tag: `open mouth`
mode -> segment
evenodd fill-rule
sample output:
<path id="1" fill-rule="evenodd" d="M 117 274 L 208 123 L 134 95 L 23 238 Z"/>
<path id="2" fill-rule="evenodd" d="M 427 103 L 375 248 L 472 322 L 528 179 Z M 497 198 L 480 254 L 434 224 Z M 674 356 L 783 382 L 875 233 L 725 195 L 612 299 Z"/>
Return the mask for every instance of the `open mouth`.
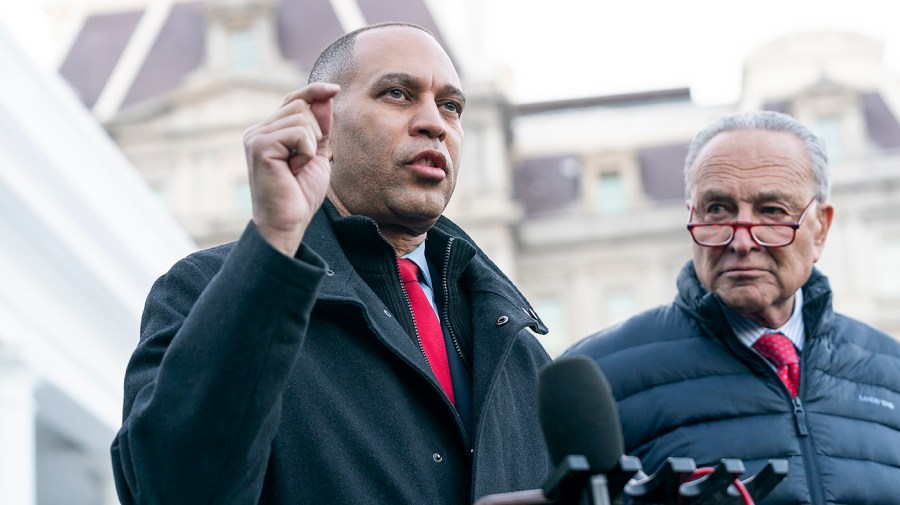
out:
<path id="1" fill-rule="evenodd" d="M 443 171 L 446 167 L 446 161 L 444 157 L 441 153 L 434 151 L 428 151 L 418 154 L 410 163 L 411 165 L 415 165 L 429 167 L 437 168 Z"/>

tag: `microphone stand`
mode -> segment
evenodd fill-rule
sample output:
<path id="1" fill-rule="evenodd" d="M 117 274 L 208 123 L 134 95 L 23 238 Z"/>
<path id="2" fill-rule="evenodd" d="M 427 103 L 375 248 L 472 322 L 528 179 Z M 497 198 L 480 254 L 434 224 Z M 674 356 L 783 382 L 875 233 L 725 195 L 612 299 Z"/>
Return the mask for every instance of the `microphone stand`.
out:
<path id="1" fill-rule="evenodd" d="M 743 480 L 738 479 L 745 471 L 743 463 L 740 459 L 723 459 L 714 467 L 697 470 L 694 460 L 690 458 L 668 458 L 661 468 L 649 476 L 640 471 L 626 484 L 624 491 L 635 504 L 656 505 L 737 505 L 752 504 L 768 495 L 788 474 L 787 460 L 771 459 L 758 472 Z"/>
<path id="2" fill-rule="evenodd" d="M 632 456 L 622 456 L 617 467 L 608 476 L 601 473 L 592 474 L 587 458 L 581 455 L 569 455 L 564 457 L 550 474 L 541 488 L 528 490 L 487 495 L 477 500 L 474 505 L 611 505 L 611 499 L 623 493 L 631 499 L 631 503 L 643 505 L 742 505 L 763 499 L 788 475 L 788 461 L 778 459 L 770 460 L 758 472 L 743 480 L 738 479 L 745 471 L 741 459 L 722 459 L 716 467 L 698 470 L 693 459 L 670 457 L 652 476 L 644 473 L 639 458 Z"/>
<path id="3" fill-rule="evenodd" d="M 474 505 L 537 505 L 542 504 L 565 505 L 611 505 L 610 482 L 605 474 L 599 473 L 593 474 L 587 459 L 584 455 L 569 455 L 564 457 L 550 474 L 540 489 L 493 494 L 485 496 L 476 501 Z M 621 483 L 638 473 L 641 469 L 640 461 L 636 457 L 622 456 L 612 486 L 621 488 Z"/>

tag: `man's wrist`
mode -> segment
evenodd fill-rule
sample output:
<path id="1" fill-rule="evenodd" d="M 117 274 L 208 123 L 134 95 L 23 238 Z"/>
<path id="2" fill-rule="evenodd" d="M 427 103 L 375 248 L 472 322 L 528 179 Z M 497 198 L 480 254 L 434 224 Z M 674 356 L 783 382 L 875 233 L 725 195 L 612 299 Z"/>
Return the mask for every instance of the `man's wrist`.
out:
<path id="1" fill-rule="evenodd" d="M 306 227 L 299 228 L 288 232 L 276 229 L 254 221 L 259 233 L 272 247 L 288 257 L 294 257 L 300 245 Z"/>

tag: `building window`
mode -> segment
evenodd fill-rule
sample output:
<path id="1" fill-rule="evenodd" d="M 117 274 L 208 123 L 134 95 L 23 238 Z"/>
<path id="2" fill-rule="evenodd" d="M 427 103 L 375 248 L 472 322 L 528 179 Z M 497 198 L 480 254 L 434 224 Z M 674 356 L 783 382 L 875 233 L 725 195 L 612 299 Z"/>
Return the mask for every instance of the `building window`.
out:
<path id="1" fill-rule="evenodd" d="M 877 281 L 880 294 L 889 298 L 900 298 L 900 238 L 893 238 L 883 242 L 877 253 L 878 265 L 877 273 L 878 271 Z"/>
<path id="2" fill-rule="evenodd" d="M 605 311 L 606 319 L 604 326 L 615 324 L 632 316 L 636 313 L 637 307 L 633 294 L 628 289 L 610 290 L 605 298 Z"/>
<path id="3" fill-rule="evenodd" d="M 252 202 L 249 181 L 243 180 L 238 182 L 235 188 L 235 207 L 239 214 L 249 214 L 252 210 Z"/>
<path id="4" fill-rule="evenodd" d="M 480 124 L 466 127 L 466 140 L 462 149 L 462 161 L 461 166 L 470 167 L 483 167 L 487 166 L 488 162 L 484 139 L 486 137 L 485 130 Z M 489 175 L 486 168 L 477 170 L 467 170 L 464 177 L 458 180 L 458 184 L 465 185 L 467 195 L 476 195 L 486 192 L 489 187 Z"/>
<path id="5" fill-rule="evenodd" d="M 616 171 L 606 171 L 599 173 L 595 181 L 595 200 L 596 207 L 602 215 L 618 215 L 623 214 L 626 208 L 626 201 L 623 180 L 620 172 Z"/>
<path id="6" fill-rule="evenodd" d="M 231 31 L 229 36 L 230 52 L 230 61 L 232 70 L 239 71 L 246 71 L 255 70 L 259 51 L 257 45 L 256 34 L 250 25 L 242 28 Z"/>
<path id="7" fill-rule="evenodd" d="M 549 354 L 553 357 L 560 355 L 572 342 L 570 333 L 565 315 L 565 306 L 559 298 L 552 296 L 548 296 L 537 299 L 533 306 L 538 315 L 548 328 L 549 330 L 547 335 L 541 337 L 542 344 Z"/>
<path id="8" fill-rule="evenodd" d="M 170 195 L 168 189 L 162 182 L 158 182 L 148 181 L 148 186 L 156 200 L 165 208 L 169 208 L 171 203 L 170 199 Z"/>
<path id="9" fill-rule="evenodd" d="M 842 160 L 845 154 L 845 145 L 844 147 L 842 120 L 837 116 L 821 116 L 816 121 L 815 126 L 816 134 L 825 142 L 827 149 L 828 159 L 830 163 L 836 163 Z"/>

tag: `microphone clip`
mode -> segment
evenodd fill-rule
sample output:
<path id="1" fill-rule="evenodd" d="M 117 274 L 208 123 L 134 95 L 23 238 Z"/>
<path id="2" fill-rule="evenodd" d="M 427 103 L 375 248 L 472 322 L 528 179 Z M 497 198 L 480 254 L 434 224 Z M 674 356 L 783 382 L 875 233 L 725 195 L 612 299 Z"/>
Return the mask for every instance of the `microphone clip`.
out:
<path id="1" fill-rule="evenodd" d="M 788 474 L 788 465 L 786 460 L 774 459 L 768 461 L 758 472 L 743 480 L 739 477 L 745 473 L 744 463 L 739 459 L 723 459 L 714 467 L 697 469 L 694 459 L 670 457 L 656 472 L 649 476 L 639 470 L 624 487 L 624 491 L 636 504 L 677 505 L 735 505 L 752 504 L 768 495 Z"/>

